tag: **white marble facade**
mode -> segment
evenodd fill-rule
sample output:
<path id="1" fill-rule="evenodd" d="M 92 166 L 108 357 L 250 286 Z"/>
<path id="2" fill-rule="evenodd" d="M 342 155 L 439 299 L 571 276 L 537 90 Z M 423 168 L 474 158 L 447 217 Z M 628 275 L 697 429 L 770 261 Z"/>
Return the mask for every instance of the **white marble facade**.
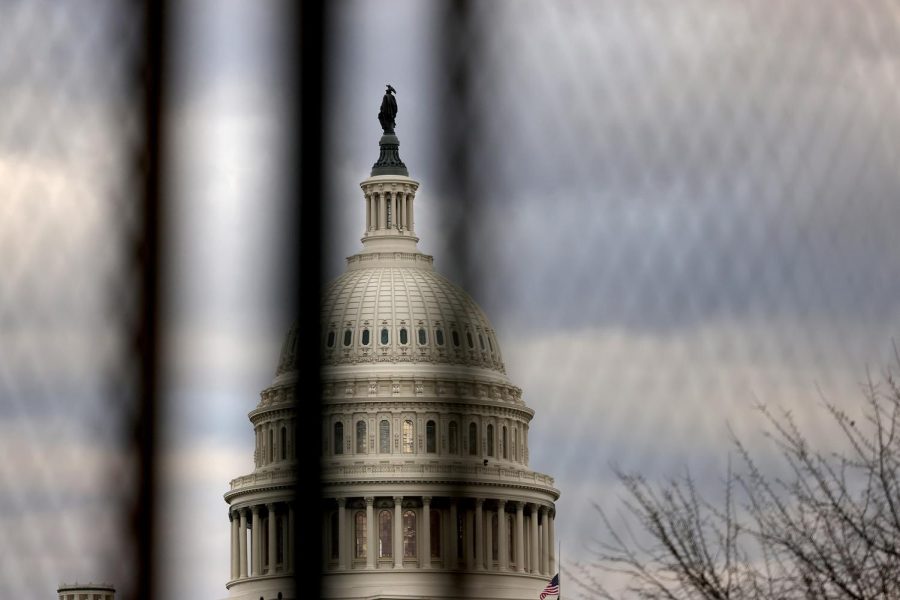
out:
<path id="1" fill-rule="evenodd" d="M 404 175 L 375 175 L 362 182 L 363 250 L 349 258 L 346 272 L 325 288 L 322 316 L 322 397 L 323 565 L 323 595 L 327 598 L 534 598 L 556 571 L 554 530 L 556 491 L 551 477 L 529 470 L 528 430 L 534 412 L 524 404 L 521 391 L 507 378 L 495 330 L 469 295 L 433 270 L 432 258 L 418 251 L 414 212 L 418 183 Z M 294 352 L 299 332 L 296 326 L 287 333 L 273 384 L 262 392 L 258 406 L 249 414 L 256 435 L 255 472 L 233 480 L 227 498 L 232 538 L 230 598 L 293 598 L 291 564 L 297 541 L 292 539 L 294 512 L 291 496 L 295 478 L 293 389 L 298 375 Z"/>

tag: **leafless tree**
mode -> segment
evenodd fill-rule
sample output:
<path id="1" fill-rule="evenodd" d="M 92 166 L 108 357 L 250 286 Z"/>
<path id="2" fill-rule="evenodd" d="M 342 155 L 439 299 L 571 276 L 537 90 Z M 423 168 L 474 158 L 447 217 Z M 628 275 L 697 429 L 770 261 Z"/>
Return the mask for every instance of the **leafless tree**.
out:
<path id="1" fill-rule="evenodd" d="M 617 598 L 600 582 L 614 572 L 627 581 L 627 597 L 676 600 L 689 599 L 785 599 L 900 599 L 900 391 L 895 372 L 888 371 L 877 384 L 869 377 L 859 421 L 827 401 L 824 405 L 844 439 L 834 441 L 838 449 L 813 449 L 790 412 L 758 407 L 768 426 L 768 437 L 776 445 L 783 463 L 783 476 L 764 473 L 743 443 L 732 434 L 738 469 L 728 468 L 722 497 L 714 501 L 700 493 L 690 473 L 655 486 L 639 475 L 616 471 L 625 492 L 625 524 L 614 525 L 608 514 L 597 506 L 606 529 L 594 563 L 575 567 L 566 575 L 589 597 Z"/>

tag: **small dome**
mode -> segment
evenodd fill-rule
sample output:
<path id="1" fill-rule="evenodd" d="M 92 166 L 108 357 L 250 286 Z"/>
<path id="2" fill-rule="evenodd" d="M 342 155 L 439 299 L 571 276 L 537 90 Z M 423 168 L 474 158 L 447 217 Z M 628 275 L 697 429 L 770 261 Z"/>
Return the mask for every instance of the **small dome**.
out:
<path id="1" fill-rule="evenodd" d="M 374 261 L 371 266 L 352 268 L 325 287 L 321 320 L 323 361 L 324 365 L 396 362 L 453 364 L 475 366 L 506 374 L 495 332 L 484 313 L 466 292 L 430 268 L 430 262 L 425 263 L 419 258 L 406 267 L 402 261 Z M 296 369 L 297 326 L 293 326 L 285 337 L 276 375 Z"/>

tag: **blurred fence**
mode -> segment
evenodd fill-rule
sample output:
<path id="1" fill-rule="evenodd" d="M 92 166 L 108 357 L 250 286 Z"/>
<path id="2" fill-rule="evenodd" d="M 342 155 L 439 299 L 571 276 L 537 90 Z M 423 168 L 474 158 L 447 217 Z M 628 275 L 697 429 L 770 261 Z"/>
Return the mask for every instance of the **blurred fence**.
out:
<path id="1" fill-rule="evenodd" d="M 590 560 L 584 545 L 602 533 L 590 515 L 593 501 L 615 511 L 617 488 L 607 466 L 612 462 L 660 479 L 691 465 L 704 485 L 715 486 L 728 452 L 728 426 L 766 453 L 751 406 L 756 400 L 791 408 L 818 439 L 827 440 L 817 394 L 852 408 L 865 368 L 886 365 L 900 318 L 899 179 L 900 13 L 893 2 L 647 2 L 453 2 L 436 5 L 341 3 L 324 15 L 314 2 L 297 13 L 276 5 L 304 47 L 285 46 L 284 78 L 299 107 L 284 107 L 284 125 L 302 144 L 275 149 L 297 158 L 282 174 L 286 189 L 299 191 L 300 211 L 257 239 L 292 239 L 280 269 L 305 273 L 290 300 L 302 314 L 317 314 L 319 278 L 335 276 L 343 256 L 354 251 L 361 225 L 357 184 L 373 160 L 374 104 L 386 78 L 398 88 L 404 159 L 422 186 L 422 249 L 435 255 L 437 267 L 472 291 L 497 328 L 511 378 L 537 413 L 531 435 L 531 467 L 555 477 L 562 494 L 557 522 L 567 558 Z M 190 61 L 191 43 L 173 38 L 163 45 L 161 7 L 98 1 L 76 7 L 48 2 L 8 2 L 0 7 L 0 262 L 0 531 L 0 597 L 49 597 L 58 581 L 101 575 L 115 580 L 122 598 L 153 597 L 154 468 L 159 373 L 160 264 L 167 238 L 159 230 L 167 131 L 164 108 L 181 108 L 178 91 L 162 96 L 161 70 Z M 315 334 L 304 354 L 311 384 L 302 397 L 317 396 Z M 209 6 L 198 18 L 231 10 Z M 160 50 L 178 48 L 164 63 Z M 170 26 L 181 13 L 169 6 Z"/>
<path id="2" fill-rule="evenodd" d="M 151 452 L 154 362 L 156 165 L 159 21 L 156 12 L 137 3 L 93 2 L 73 6 L 46 2 L 7 2 L 0 9 L 5 34 L 0 42 L 0 186 L 0 245 L 0 453 L 0 500 L 3 564 L 0 568 L 0 595 L 7 597 L 52 597 L 59 582 L 100 573 L 113 579 L 126 597 L 137 597 L 139 589 L 149 589 L 149 537 L 152 527 Z"/>

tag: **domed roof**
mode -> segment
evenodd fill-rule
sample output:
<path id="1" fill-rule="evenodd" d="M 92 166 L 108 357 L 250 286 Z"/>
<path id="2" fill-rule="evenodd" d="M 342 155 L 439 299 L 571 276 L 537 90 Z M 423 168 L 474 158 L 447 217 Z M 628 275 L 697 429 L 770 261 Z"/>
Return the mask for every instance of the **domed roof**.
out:
<path id="1" fill-rule="evenodd" d="M 392 362 L 439 363 L 475 366 L 506 374 L 495 332 L 484 313 L 466 292 L 432 269 L 430 257 L 417 253 L 404 255 L 392 254 L 390 261 L 377 256 L 361 254 L 349 258 L 350 269 L 325 287 L 321 315 L 323 363 L 327 365 Z M 297 329 L 293 327 L 285 339 L 276 375 L 295 369 Z"/>

